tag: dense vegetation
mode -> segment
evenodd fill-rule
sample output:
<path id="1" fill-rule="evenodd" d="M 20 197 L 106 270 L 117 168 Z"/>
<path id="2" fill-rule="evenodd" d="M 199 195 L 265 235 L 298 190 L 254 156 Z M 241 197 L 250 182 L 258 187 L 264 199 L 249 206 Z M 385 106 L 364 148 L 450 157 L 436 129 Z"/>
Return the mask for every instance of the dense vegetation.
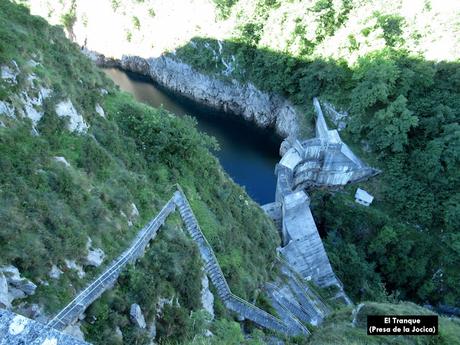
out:
<path id="1" fill-rule="evenodd" d="M 195 37 L 193 43 L 178 49 L 175 56 L 190 63 L 197 69 L 224 79 L 236 78 L 241 81 L 254 83 L 260 89 L 279 93 L 290 99 L 313 120 L 312 97 L 319 96 L 321 100 L 330 102 L 349 113 L 348 125 L 341 135 L 367 163 L 382 169 L 384 173 L 376 179 L 362 185 L 377 197 L 371 209 L 364 209 L 353 204 L 351 196 L 355 187 L 346 188 L 344 193 L 314 193 L 314 213 L 327 242 L 333 265 L 343 280 L 349 293 L 356 299 L 381 296 L 388 292 L 402 299 L 410 299 L 420 302 L 460 305 L 460 246 L 459 227 L 460 201 L 458 191 L 460 187 L 459 161 L 460 157 L 459 95 L 460 85 L 459 61 L 427 61 L 421 56 L 410 53 L 403 44 L 404 21 L 398 15 L 375 13 L 376 23 L 362 32 L 362 36 L 370 36 L 374 30 L 381 33 L 385 47 L 362 55 L 353 63 L 342 59 L 338 60 L 315 57 L 317 47 L 325 39 L 340 29 L 348 14 L 351 1 L 343 1 L 340 9 L 334 8 L 331 1 L 317 1 L 311 10 L 318 12 L 316 38 L 308 42 L 302 41 L 307 33 L 300 27 L 293 32 L 292 41 L 299 40 L 305 48 L 296 55 L 273 51 L 261 39 L 270 28 L 267 20 L 279 6 L 289 6 L 282 1 L 266 2 L 258 6 L 254 16 L 241 18 L 240 29 L 233 39 L 224 41 L 221 55 L 217 59 L 214 52 L 219 51 L 219 41 Z M 233 71 L 228 76 L 221 72 L 228 68 L 222 64 L 221 60 L 232 61 Z"/>
<path id="2" fill-rule="evenodd" d="M 0 115 L 3 125 L 0 129 L 0 204 L 0 264 L 14 264 L 22 274 L 37 283 L 43 282 L 28 302 L 37 302 L 44 306 L 48 315 L 54 313 L 103 268 L 84 267 L 87 274 L 84 279 L 78 278 L 77 272 L 66 267 L 66 259 L 85 265 L 87 237 L 107 254 L 106 263 L 123 251 L 142 225 L 154 215 L 171 196 L 177 182 L 183 187 L 207 237 L 216 252 L 229 283 L 235 293 L 246 299 L 252 299 L 263 282 L 268 279 L 279 239 L 275 228 L 243 190 L 229 179 L 210 152 L 216 145 L 215 141 L 198 132 L 192 118 L 179 118 L 161 109 L 154 109 L 138 103 L 129 96 L 118 91 L 96 67 L 64 36 L 62 29 L 50 26 L 42 19 L 30 16 L 25 8 L 3 1 L 0 5 L 0 65 L 14 68 L 13 59 L 19 67 L 16 85 L 3 80 L 0 86 L 1 101 L 14 106 L 16 118 Z M 108 294 L 90 310 L 91 315 L 98 315 L 95 327 L 85 326 L 86 334 L 97 343 L 110 343 L 102 335 L 112 332 L 117 325 L 124 330 L 127 338 L 142 344 L 148 342 L 145 333 L 136 334 L 126 323 L 126 305 L 135 301 L 143 306 L 151 320 L 158 299 L 174 297 L 178 303 L 166 308 L 157 325 L 159 338 L 166 337 L 171 341 L 192 337 L 201 331 L 190 312 L 200 310 L 201 264 L 194 245 L 178 230 L 177 226 L 167 227 L 135 269 L 129 269 L 120 281 L 120 288 Z M 89 126 L 88 134 L 81 134 L 67 130 L 68 119 L 55 115 L 55 105 L 63 99 L 70 99 Z M 24 94 L 36 95 L 42 87 L 53 91 L 40 108 L 45 113 L 32 130 L 33 123 L 24 116 Z M 65 272 L 58 280 L 50 279 L 48 273 L 54 263 Z M 100 104 L 105 110 L 105 118 L 96 114 L 95 105 Z M 133 216 L 131 202 L 138 206 L 140 217 Z M 55 160 L 56 156 L 65 157 L 70 166 Z M 223 323 L 221 329 L 234 326 Z M 226 314 L 217 309 L 219 317 Z M 135 223 L 131 228 L 127 220 Z"/>

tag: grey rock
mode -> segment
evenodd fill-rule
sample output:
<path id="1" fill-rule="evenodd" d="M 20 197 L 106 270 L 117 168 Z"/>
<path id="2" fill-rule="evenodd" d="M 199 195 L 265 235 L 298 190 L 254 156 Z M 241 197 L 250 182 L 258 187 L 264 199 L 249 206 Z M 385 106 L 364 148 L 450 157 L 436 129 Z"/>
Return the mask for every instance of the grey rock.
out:
<path id="1" fill-rule="evenodd" d="M 97 248 L 93 250 L 92 249 L 88 250 L 88 253 L 86 259 L 86 263 L 87 265 L 97 267 L 101 265 L 104 260 L 105 256 L 105 254 L 102 249 L 98 248 Z"/>
<path id="2" fill-rule="evenodd" d="M 139 212 L 135 204 L 133 203 L 131 203 L 131 216 L 132 218 L 137 217 L 139 216 Z"/>
<path id="3" fill-rule="evenodd" d="M 25 292 L 19 289 L 13 287 L 9 287 L 8 292 L 9 296 L 11 301 L 17 299 L 21 299 L 26 297 L 26 296 Z"/>
<path id="4" fill-rule="evenodd" d="M 34 283 L 29 280 L 25 278 L 21 277 L 19 270 L 15 266 L 10 265 L 10 266 L 1 267 L 0 270 L 5 276 L 9 286 L 9 289 L 14 288 L 18 289 L 28 295 L 33 295 L 37 287 Z M 13 291 L 11 295 L 20 295 L 18 291 Z"/>
<path id="5" fill-rule="evenodd" d="M 156 337 L 157 332 L 156 325 L 156 320 L 154 319 L 150 324 L 148 329 L 149 335 L 152 339 L 155 339 Z"/>
<path id="6" fill-rule="evenodd" d="M 146 324 L 144 316 L 139 305 L 137 304 L 132 304 L 130 308 L 130 318 L 133 324 L 137 326 L 139 328 L 144 329 L 146 328 Z"/>
<path id="7" fill-rule="evenodd" d="M 95 109 L 96 113 L 102 117 L 105 117 L 105 113 L 104 110 L 100 104 L 96 104 Z"/>
<path id="8" fill-rule="evenodd" d="M 14 107 L 8 103 L 4 101 L 0 101 L 0 114 L 3 114 L 9 117 L 15 118 L 14 111 Z"/>
<path id="9" fill-rule="evenodd" d="M 117 326 L 115 330 L 115 333 L 117 337 L 121 340 L 123 340 L 123 334 L 120 328 L 120 327 Z"/>
<path id="10" fill-rule="evenodd" d="M 214 297 L 210 290 L 209 289 L 209 282 L 208 278 L 206 274 L 203 274 L 201 283 L 202 287 L 201 294 L 201 302 L 204 310 L 210 314 L 211 315 L 211 319 L 214 319 Z"/>
<path id="11" fill-rule="evenodd" d="M 31 96 L 25 91 L 21 92 L 21 101 L 23 105 L 24 111 L 24 115 L 32 120 L 34 127 L 38 123 L 44 114 L 43 109 L 42 110 L 44 100 L 48 98 L 52 91 L 52 90 L 42 87 L 38 91 L 38 96 Z"/>
<path id="12" fill-rule="evenodd" d="M 85 260 L 86 261 L 86 265 L 97 267 L 101 265 L 105 257 L 105 255 L 104 251 L 100 248 L 92 248 L 92 241 L 89 237 L 88 240 L 86 247 L 88 252 L 87 256 Z"/>
<path id="13" fill-rule="evenodd" d="M 34 303 L 32 304 L 27 303 L 23 303 L 18 307 L 17 311 L 22 315 L 28 318 L 33 319 L 39 319 L 43 317 L 44 316 L 43 307 L 39 305 Z"/>
<path id="14" fill-rule="evenodd" d="M 67 100 L 59 102 L 56 106 L 55 110 L 57 115 L 61 117 L 68 117 L 69 119 L 68 129 L 73 132 L 74 131 L 80 133 L 86 132 L 89 126 L 88 125 L 83 118 L 77 111 L 70 100 L 68 98 Z"/>
<path id="15" fill-rule="evenodd" d="M 84 341 L 84 334 L 80 328 L 81 325 L 79 323 L 75 323 L 77 324 L 70 325 L 66 327 L 63 331 L 63 333 L 67 334 L 77 339 Z"/>
<path id="16" fill-rule="evenodd" d="M 65 157 L 59 156 L 55 156 L 54 159 L 58 162 L 62 163 L 63 164 L 67 167 L 70 167 L 71 166 L 69 162 L 67 161 Z"/>
<path id="17" fill-rule="evenodd" d="M 68 269 L 75 270 L 77 271 L 77 274 L 79 278 L 83 278 L 86 274 L 84 271 L 82 266 L 77 264 L 75 260 L 71 260 L 65 259 L 65 262 Z"/>
<path id="18" fill-rule="evenodd" d="M 12 63 L 13 67 L 12 67 L 5 65 L 1 66 L 0 71 L 1 78 L 11 84 L 17 84 L 17 77 L 19 73 L 19 69 L 18 66 L 14 60 L 12 60 Z"/>
<path id="19" fill-rule="evenodd" d="M 120 61 L 107 58 L 99 54 L 92 54 L 92 58 L 97 64 L 105 66 L 116 66 L 148 76 L 165 87 L 186 97 L 211 107 L 233 114 L 238 114 L 247 120 L 255 122 L 260 127 L 274 127 L 279 134 L 285 137 L 290 136 L 297 137 L 299 132 L 298 115 L 293 106 L 280 96 L 260 91 L 252 83 L 244 84 L 240 83 L 235 80 L 231 82 L 222 80 L 200 73 L 187 64 L 167 56 L 146 59 L 134 56 L 123 56 Z"/>
<path id="20" fill-rule="evenodd" d="M 281 157 L 284 156 L 284 155 L 292 146 L 291 142 L 287 139 L 284 139 L 281 144 L 280 146 L 279 153 Z"/>
<path id="21" fill-rule="evenodd" d="M 49 273 L 48 274 L 50 278 L 55 279 L 59 279 L 63 271 L 62 271 L 55 265 L 53 265 Z"/>
<path id="22" fill-rule="evenodd" d="M 0 272 L 0 307 L 7 308 L 11 308 L 11 302 L 10 297 L 8 293 L 8 283 L 6 278 L 3 273 Z"/>
<path id="23" fill-rule="evenodd" d="M 84 345 L 90 345 L 83 341 L 62 333 L 45 325 L 9 311 L 0 309 L 0 344 L 11 345 Z"/>

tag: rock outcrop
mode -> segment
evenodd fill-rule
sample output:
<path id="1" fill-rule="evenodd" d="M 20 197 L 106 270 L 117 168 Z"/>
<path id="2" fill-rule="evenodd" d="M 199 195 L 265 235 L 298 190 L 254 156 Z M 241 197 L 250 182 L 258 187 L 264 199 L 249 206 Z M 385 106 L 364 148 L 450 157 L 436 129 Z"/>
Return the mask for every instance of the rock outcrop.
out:
<path id="1" fill-rule="evenodd" d="M 130 308 L 130 318 L 133 324 L 139 328 L 144 329 L 146 328 L 146 324 L 144 316 L 140 307 L 138 304 L 132 304 Z"/>
<path id="2" fill-rule="evenodd" d="M 69 119 L 68 130 L 82 133 L 86 132 L 89 126 L 84 120 L 82 116 L 77 111 L 71 101 L 68 99 L 57 104 L 55 110 L 57 115 L 61 117 L 66 117 Z"/>
<path id="3" fill-rule="evenodd" d="M 11 303 L 16 299 L 21 299 L 34 294 L 37 287 L 34 283 L 27 279 L 22 277 L 18 269 L 11 265 L 9 266 L 0 267 L 0 305 L 6 308 L 11 308 Z"/>
<path id="4" fill-rule="evenodd" d="M 1 272 L 0 277 L 0 307 L 3 308 L 11 308 L 11 303 L 10 298 L 8 294 L 8 284 L 5 276 Z"/>
<path id="5" fill-rule="evenodd" d="M 55 161 L 59 162 L 65 165 L 66 167 L 70 167 L 70 163 L 67 161 L 65 157 L 60 156 L 56 156 L 54 157 Z"/>
<path id="6" fill-rule="evenodd" d="M 202 306 L 204 310 L 210 314 L 212 319 L 214 319 L 214 297 L 210 290 L 209 289 L 209 282 L 208 278 L 206 274 L 203 274 L 201 284 L 202 284 L 201 297 Z"/>
<path id="7" fill-rule="evenodd" d="M 75 323 L 77 324 L 70 325 L 63 330 L 63 333 L 67 334 L 77 339 L 83 340 L 84 342 L 84 334 L 80 328 L 80 323 Z"/>
<path id="8" fill-rule="evenodd" d="M 59 279 L 63 271 L 59 269 L 56 265 L 53 265 L 49 273 L 48 274 L 50 278 L 55 279 Z"/>
<path id="9" fill-rule="evenodd" d="M 75 260 L 71 260 L 65 259 L 65 263 L 68 269 L 77 271 L 77 274 L 79 278 L 83 278 L 86 274 L 84 271 L 82 266 L 77 264 Z"/>
<path id="10" fill-rule="evenodd" d="M 17 345 L 89 345 L 89 343 L 80 340 L 51 328 L 40 323 L 9 311 L 0 309 L 0 344 Z"/>
<path id="11" fill-rule="evenodd" d="M 93 248 L 92 245 L 92 241 L 89 237 L 88 239 L 87 246 L 86 245 L 88 253 L 85 260 L 86 261 L 86 265 L 97 267 L 101 265 L 105 257 L 105 255 L 104 251 L 100 248 Z"/>
<path id="12" fill-rule="evenodd" d="M 92 52 L 87 52 L 88 56 L 101 66 L 108 67 L 117 67 L 151 77 L 155 81 L 170 90 L 205 105 L 233 114 L 238 114 L 261 127 L 268 128 L 274 128 L 278 134 L 284 137 L 296 138 L 299 132 L 298 115 L 292 104 L 288 101 L 277 95 L 260 91 L 252 83 L 243 84 L 235 80 L 230 82 L 200 73 L 187 64 L 167 56 L 146 59 L 135 56 L 123 56 L 121 60 L 106 58 L 102 55 Z"/>

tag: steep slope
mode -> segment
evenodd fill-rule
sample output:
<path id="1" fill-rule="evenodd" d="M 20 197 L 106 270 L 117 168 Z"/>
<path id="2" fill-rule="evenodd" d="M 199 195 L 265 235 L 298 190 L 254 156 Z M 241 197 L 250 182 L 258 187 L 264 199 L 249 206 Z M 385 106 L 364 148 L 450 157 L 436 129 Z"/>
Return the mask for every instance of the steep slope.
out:
<path id="1" fill-rule="evenodd" d="M 34 295 L 13 301 L 13 308 L 43 320 L 52 315 L 122 250 L 146 221 L 158 210 L 178 182 L 184 187 L 205 233 L 217 254 L 233 292 L 247 299 L 256 298 L 255 291 L 269 278 L 278 238 L 275 228 L 253 201 L 227 177 L 209 150 L 216 146 L 213 140 L 197 132 L 191 119 L 180 119 L 161 109 L 155 109 L 136 103 L 130 96 L 120 93 L 64 35 L 61 29 L 49 26 L 43 19 L 30 16 L 25 9 L 5 1 L 0 4 L 0 63 L 2 70 L 0 89 L 1 112 L 0 145 L 1 158 L 0 197 L 1 202 L 0 225 L 1 265 L 15 265 L 20 273 L 38 286 Z M 172 234 L 165 233 L 138 269 L 129 270 L 121 281 L 122 291 L 107 294 L 89 315 L 98 315 L 98 327 L 89 322 L 84 328 L 91 340 L 112 332 L 118 326 L 133 339 L 147 339 L 146 331 L 138 331 L 126 322 L 130 303 L 143 303 L 149 323 L 155 316 L 157 302 L 164 298 L 178 300 L 157 317 L 165 332 L 159 331 L 159 338 L 170 332 L 170 327 L 180 327 L 183 337 L 190 337 L 202 330 L 194 330 L 189 311 L 201 309 L 200 293 L 202 272 L 198 254 L 191 242 L 177 230 L 181 226 L 173 222 L 169 229 Z M 109 308 L 112 302 L 118 316 L 107 321 L 97 310 Z M 91 261 L 89 255 L 97 250 L 104 252 L 102 266 Z M 149 277 L 161 277 L 153 282 L 145 279 Z M 219 318 L 225 312 L 216 307 Z"/>

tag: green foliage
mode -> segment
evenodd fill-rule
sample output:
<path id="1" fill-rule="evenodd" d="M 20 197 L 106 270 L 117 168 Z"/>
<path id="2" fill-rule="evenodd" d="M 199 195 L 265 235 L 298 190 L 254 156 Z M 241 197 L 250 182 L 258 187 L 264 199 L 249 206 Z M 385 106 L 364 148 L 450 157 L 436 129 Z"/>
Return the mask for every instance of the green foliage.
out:
<path id="1" fill-rule="evenodd" d="M 418 124 L 418 118 L 413 116 L 413 112 L 407 109 L 407 99 L 402 95 L 401 95 L 385 109 L 380 110 L 375 113 L 369 124 L 370 131 L 369 136 L 374 147 L 383 150 L 390 148 L 394 152 L 403 152 L 404 146 L 408 144 L 408 132 Z"/>
<path id="2" fill-rule="evenodd" d="M 403 26 L 405 22 L 404 18 L 400 16 L 396 15 L 383 15 L 379 13 L 376 13 L 375 16 L 377 19 L 377 26 L 383 30 L 383 37 L 388 47 L 394 47 L 397 45 L 401 45 L 404 41 L 401 36 L 403 32 Z"/>
<path id="3" fill-rule="evenodd" d="M 132 22 L 134 27 L 136 30 L 140 30 L 141 26 L 139 18 L 137 16 L 133 16 L 132 18 Z"/>
<path id="4" fill-rule="evenodd" d="M 120 7 L 121 3 L 121 0 L 111 0 L 111 5 L 114 12 L 116 12 L 116 10 Z"/>
<path id="5" fill-rule="evenodd" d="M 332 0 L 317 0 L 311 10 L 319 14 L 318 22 L 318 26 L 316 32 L 316 40 L 319 42 L 323 41 L 327 36 L 332 36 L 334 33 L 336 28 L 335 15 L 336 14 L 333 2 Z"/>
<path id="6" fill-rule="evenodd" d="M 239 0 L 213 0 L 217 8 L 222 19 L 224 19 L 228 17 L 230 15 L 231 9 L 238 1 Z"/>
<path id="7" fill-rule="evenodd" d="M 263 25 L 259 23 L 247 23 L 240 28 L 240 35 L 242 42 L 243 42 L 251 46 L 256 46 L 260 40 L 261 36 L 261 32 L 263 28 Z"/>
<path id="8" fill-rule="evenodd" d="M 64 259 L 70 259 L 84 265 L 88 237 L 108 255 L 103 263 L 109 263 L 123 251 L 142 225 L 152 218 L 171 196 L 177 182 L 185 189 L 205 233 L 216 252 L 232 290 L 247 299 L 272 276 L 272 265 L 279 238 L 275 228 L 262 211 L 224 172 L 210 151 L 218 148 L 215 140 L 198 132 L 191 118 L 179 118 L 162 109 L 154 109 L 135 102 L 131 96 L 117 91 L 113 85 L 80 51 L 79 47 L 68 41 L 60 28 L 48 26 L 44 20 L 29 15 L 26 8 L 8 2 L 0 2 L 0 62 L 10 64 L 13 58 L 20 66 L 19 84 L 13 88 L 0 84 L 1 95 L 8 101 L 20 102 L 16 95 L 22 92 L 37 92 L 34 88 L 39 86 L 51 89 L 52 93 L 43 106 L 44 115 L 35 127 L 39 135 L 32 135 L 32 122 L 25 119 L 8 119 L 7 127 L 0 127 L 0 168 L 4 170 L 0 177 L 0 245 L 1 251 L 0 264 L 14 264 L 31 281 L 49 280 L 48 273 L 54 263 L 66 271 L 58 282 L 51 281 L 49 286 L 38 284 L 37 293 L 25 301 L 43 304 L 47 313 L 52 314 L 70 300 L 74 294 L 104 269 L 104 265 L 96 269 L 85 266 L 86 278 L 80 279 L 75 271 L 66 269 Z M 128 317 L 130 303 L 140 303 L 149 322 L 155 317 L 158 297 L 174 298 L 174 303 L 159 322 L 159 337 L 163 338 L 173 332 L 168 341 L 187 341 L 203 333 L 204 317 L 200 315 L 201 263 L 195 244 L 176 229 L 181 224 L 176 217 L 174 226 L 165 226 L 143 259 L 124 273 L 116 289 L 106 294 L 88 310 L 88 317 L 84 327 L 85 334 L 97 344 L 120 344 L 114 330 L 117 325 L 121 328 L 127 343 L 140 344 L 149 341 L 147 334 L 132 327 Z M 55 104 L 68 98 L 89 125 L 88 134 L 71 133 L 67 128 L 69 119 L 58 117 L 55 112 Z M 36 73 L 38 84 L 29 89 L 25 82 L 29 73 Z M 104 107 L 106 118 L 100 117 L 95 112 L 96 103 Z M 131 202 L 140 210 L 140 217 L 131 216 Z M 57 161 L 54 157 L 65 157 L 70 166 Z M 31 68 L 27 62 L 32 58 L 40 64 Z M 127 218 L 135 224 L 130 228 Z"/>
<path id="9" fill-rule="evenodd" d="M 69 31 L 69 32 L 72 31 L 74 25 L 77 19 L 76 14 L 76 0 L 72 0 L 71 5 L 69 11 L 63 14 L 61 18 L 61 22 L 65 29 Z"/>

